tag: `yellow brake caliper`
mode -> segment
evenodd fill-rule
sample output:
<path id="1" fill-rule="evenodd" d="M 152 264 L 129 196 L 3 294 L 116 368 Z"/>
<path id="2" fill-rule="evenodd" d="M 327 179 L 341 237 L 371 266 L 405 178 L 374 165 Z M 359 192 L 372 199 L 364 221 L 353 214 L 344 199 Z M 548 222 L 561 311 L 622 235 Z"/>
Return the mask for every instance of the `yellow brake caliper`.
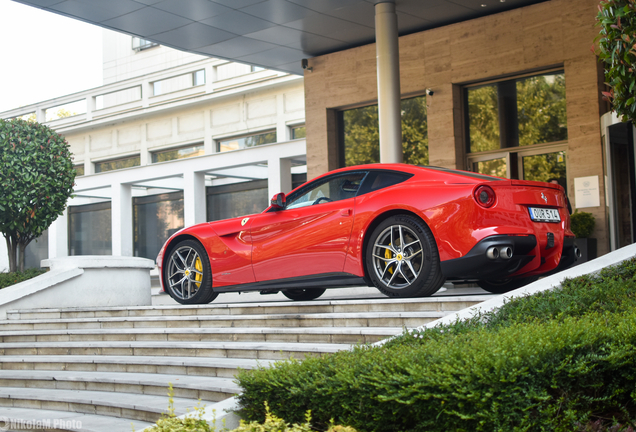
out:
<path id="1" fill-rule="evenodd" d="M 385 258 L 387 259 L 391 259 L 393 256 L 392 252 L 388 249 L 385 249 Z M 393 274 L 393 270 L 392 268 L 388 268 L 389 273 L 392 274 Z M 388 245 L 391 246 L 391 244 Z"/>
<path id="2" fill-rule="evenodd" d="M 200 286 L 202 279 L 202 273 L 203 271 L 201 259 L 197 256 L 195 263 L 195 268 L 198 272 L 195 277 L 195 281 L 197 282 L 197 287 L 201 287 Z"/>

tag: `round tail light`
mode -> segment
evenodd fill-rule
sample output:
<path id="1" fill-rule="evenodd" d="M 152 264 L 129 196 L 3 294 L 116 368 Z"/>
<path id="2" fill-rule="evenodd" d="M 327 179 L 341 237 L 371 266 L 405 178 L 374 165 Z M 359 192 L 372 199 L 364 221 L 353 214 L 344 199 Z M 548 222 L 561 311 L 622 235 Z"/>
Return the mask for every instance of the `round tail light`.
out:
<path id="1" fill-rule="evenodd" d="M 474 198 L 477 203 L 481 206 L 485 208 L 489 208 L 489 207 L 493 206 L 496 200 L 496 195 L 494 191 L 491 187 L 484 185 L 477 187 L 474 193 Z"/>

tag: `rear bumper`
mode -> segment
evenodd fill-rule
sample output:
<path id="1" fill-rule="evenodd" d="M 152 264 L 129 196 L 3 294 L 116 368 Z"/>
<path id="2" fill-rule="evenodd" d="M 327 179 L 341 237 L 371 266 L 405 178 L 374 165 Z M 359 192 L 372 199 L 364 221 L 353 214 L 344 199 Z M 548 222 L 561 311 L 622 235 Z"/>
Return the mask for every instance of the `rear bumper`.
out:
<path id="1" fill-rule="evenodd" d="M 539 250 L 537 238 L 533 235 L 518 236 L 506 235 L 493 235 L 485 238 L 475 245 L 465 256 L 441 262 L 441 269 L 446 278 L 450 280 L 485 279 L 496 280 L 511 277 L 521 276 L 528 272 L 544 275 L 551 274 L 569 267 L 576 262 L 577 256 L 574 238 L 564 237 L 562 253 L 558 265 L 554 264 L 552 268 L 539 271 L 546 265 L 545 260 L 536 256 Z M 511 257 L 504 252 L 511 251 Z"/>

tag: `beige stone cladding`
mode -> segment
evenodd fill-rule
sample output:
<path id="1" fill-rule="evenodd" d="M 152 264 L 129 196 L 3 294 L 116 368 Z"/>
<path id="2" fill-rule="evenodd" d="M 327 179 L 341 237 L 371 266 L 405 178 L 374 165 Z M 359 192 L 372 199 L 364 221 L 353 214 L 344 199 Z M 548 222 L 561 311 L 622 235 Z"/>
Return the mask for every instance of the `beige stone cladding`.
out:
<path id="1" fill-rule="evenodd" d="M 563 68 L 566 76 L 568 192 L 570 197 L 574 197 L 574 178 L 595 175 L 600 178 L 601 206 L 585 210 L 593 213 L 597 222 L 594 235 L 598 240 L 599 255 L 608 252 L 607 240 L 600 127 L 601 106 L 599 102 L 599 67 L 596 57 L 590 49 L 598 32 L 595 23 L 598 0 L 552 0 L 541 3 L 406 36 L 400 38 L 400 62 L 401 92 L 403 97 L 422 95 L 428 87 L 436 93 L 427 100 L 428 110 L 429 157 L 431 165 L 465 169 L 466 163 L 462 100 L 462 85 L 499 79 L 556 67 Z M 376 59 L 375 43 L 311 59 L 312 72 L 305 71 L 308 179 L 338 167 L 338 150 L 337 111 L 377 103 Z"/>

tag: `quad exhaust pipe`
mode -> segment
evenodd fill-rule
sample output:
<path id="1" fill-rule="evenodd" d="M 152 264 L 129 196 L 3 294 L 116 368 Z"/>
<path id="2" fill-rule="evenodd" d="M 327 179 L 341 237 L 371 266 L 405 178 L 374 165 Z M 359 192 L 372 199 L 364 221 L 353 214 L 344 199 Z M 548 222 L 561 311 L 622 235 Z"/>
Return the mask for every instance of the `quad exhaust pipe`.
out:
<path id="1" fill-rule="evenodd" d="M 511 247 L 507 246 L 492 246 L 487 249 L 486 254 L 487 258 L 494 260 L 501 258 L 505 260 L 511 259 L 513 255 L 513 251 Z"/>

